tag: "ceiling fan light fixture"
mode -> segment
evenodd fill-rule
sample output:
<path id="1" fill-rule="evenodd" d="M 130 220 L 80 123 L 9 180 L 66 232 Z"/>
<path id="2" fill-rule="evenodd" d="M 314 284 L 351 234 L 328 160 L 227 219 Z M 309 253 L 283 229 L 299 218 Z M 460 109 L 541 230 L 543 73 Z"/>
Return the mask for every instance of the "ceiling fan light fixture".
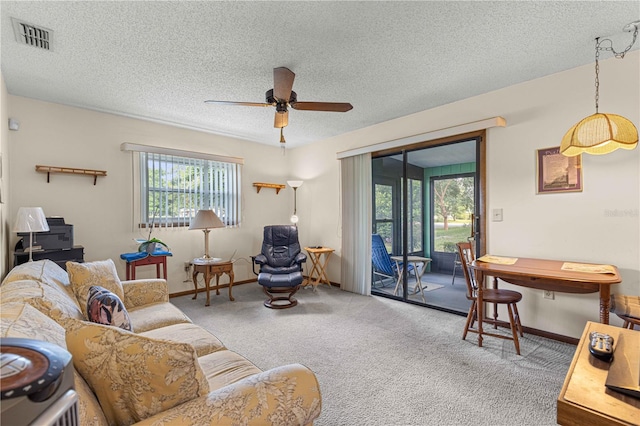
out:
<path id="1" fill-rule="evenodd" d="M 295 110 L 312 111 L 346 112 L 354 108 L 350 103 L 328 102 L 298 102 L 296 92 L 292 90 L 295 77 L 295 73 L 285 67 L 274 68 L 274 87 L 265 92 L 265 103 L 206 100 L 205 103 L 210 104 L 232 105 L 245 106 L 275 107 L 276 111 L 274 119 L 274 128 L 283 128 L 288 126 L 288 108 L 290 107 Z M 283 149 L 285 141 L 281 129 L 281 135 L 280 142 Z"/>

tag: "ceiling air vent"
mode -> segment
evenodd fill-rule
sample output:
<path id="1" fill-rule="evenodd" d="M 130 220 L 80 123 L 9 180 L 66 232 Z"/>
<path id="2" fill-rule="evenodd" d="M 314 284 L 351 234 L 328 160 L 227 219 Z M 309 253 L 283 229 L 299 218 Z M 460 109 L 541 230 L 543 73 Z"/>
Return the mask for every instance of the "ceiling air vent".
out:
<path id="1" fill-rule="evenodd" d="M 53 31 L 48 29 L 31 24 L 12 18 L 12 21 L 15 35 L 17 42 L 23 44 L 50 51 L 53 50 L 52 41 L 53 43 Z"/>

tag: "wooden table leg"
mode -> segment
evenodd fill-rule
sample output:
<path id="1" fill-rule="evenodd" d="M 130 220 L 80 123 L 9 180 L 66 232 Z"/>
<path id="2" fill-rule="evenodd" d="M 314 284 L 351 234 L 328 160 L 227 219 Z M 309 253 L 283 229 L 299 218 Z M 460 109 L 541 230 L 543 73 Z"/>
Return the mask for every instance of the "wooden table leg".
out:
<path id="1" fill-rule="evenodd" d="M 323 263 L 320 257 L 319 262 L 321 262 L 320 281 L 320 282 L 324 282 L 331 287 L 331 284 L 326 273 L 326 269 L 331 252 L 329 252 L 325 254 L 325 258 Z"/>
<path id="2" fill-rule="evenodd" d="M 210 272 L 209 267 L 206 267 L 205 275 L 206 295 L 206 301 L 205 306 L 210 306 L 210 281 L 212 277 L 211 276 Z"/>
<path id="3" fill-rule="evenodd" d="M 192 275 L 192 279 L 194 286 L 194 295 L 192 298 L 192 300 L 196 299 L 198 294 L 197 280 L 197 276 L 199 272 L 197 270 L 196 271 L 194 266 L 194 271 Z"/>
<path id="4" fill-rule="evenodd" d="M 481 271 L 477 271 L 476 279 L 478 287 L 477 296 L 477 304 L 478 326 L 478 346 L 482 348 L 483 336 L 482 338 L 483 328 L 484 314 L 483 297 L 484 279 L 484 275 Z"/>
<path id="5" fill-rule="evenodd" d="M 227 276 L 228 274 L 230 280 L 229 285 L 229 298 L 231 301 L 235 301 L 235 300 L 232 295 L 232 290 L 234 279 L 234 275 L 233 268 L 231 268 L 230 272 L 227 273 Z"/>
<path id="6" fill-rule="evenodd" d="M 219 287 L 219 278 L 221 274 L 222 273 L 217 273 L 215 274 L 216 282 L 216 295 L 218 295 L 220 294 Z"/>
<path id="7" fill-rule="evenodd" d="M 424 264 L 423 268 L 420 274 L 418 274 L 418 266 L 417 268 L 418 263 L 424 263 L 422 262 L 413 262 L 415 277 L 416 275 L 416 287 L 414 293 L 414 294 L 420 291 L 423 302 L 426 303 L 426 299 L 424 293 L 423 286 L 421 280 L 422 273 L 423 273 L 426 268 L 426 264 Z"/>
<path id="8" fill-rule="evenodd" d="M 600 322 L 603 324 L 609 324 L 610 299 L 610 285 L 600 285 Z"/>
<path id="9" fill-rule="evenodd" d="M 319 262 L 320 254 L 316 253 L 312 253 L 311 259 L 313 267 L 309 276 L 311 283 L 315 289 L 319 283 Z M 315 281 L 314 279 L 315 276 Z"/>
<path id="10" fill-rule="evenodd" d="M 126 280 L 130 280 L 131 272 L 131 264 L 132 263 L 128 262 L 126 264 Z"/>
<path id="11" fill-rule="evenodd" d="M 167 280 L 167 266 L 166 257 L 165 257 L 162 262 L 163 268 L 164 279 Z"/>
<path id="12" fill-rule="evenodd" d="M 396 296 L 403 276 L 403 270 L 400 266 L 399 262 L 396 259 L 396 269 L 398 272 L 398 277 L 394 291 L 394 296 Z"/>

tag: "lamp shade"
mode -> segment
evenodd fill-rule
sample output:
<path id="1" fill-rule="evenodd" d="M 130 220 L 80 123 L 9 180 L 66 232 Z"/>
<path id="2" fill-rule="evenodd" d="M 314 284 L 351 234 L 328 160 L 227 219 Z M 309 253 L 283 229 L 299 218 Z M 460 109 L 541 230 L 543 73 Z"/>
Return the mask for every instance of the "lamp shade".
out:
<path id="1" fill-rule="evenodd" d="M 218 228 L 225 227 L 225 225 L 215 213 L 213 210 L 199 210 L 190 225 L 189 230 L 204 229 Z"/>
<path id="2" fill-rule="evenodd" d="M 294 188 L 298 188 L 298 187 L 302 186 L 303 182 L 304 181 L 298 180 L 290 180 L 286 182 L 290 187 Z"/>
<path id="3" fill-rule="evenodd" d="M 571 128 L 564 136 L 561 143 L 560 152 L 566 156 L 575 156 L 585 153 L 599 155 L 608 153 L 620 148 L 629 150 L 636 148 L 638 141 L 638 133 L 634 124 L 624 117 L 614 114 L 609 114 L 597 113 L 585 118 Z"/>
<path id="4" fill-rule="evenodd" d="M 43 209 L 39 207 L 19 207 L 15 224 L 13 230 L 15 232 L 44 232 L 50 230 Z"/>

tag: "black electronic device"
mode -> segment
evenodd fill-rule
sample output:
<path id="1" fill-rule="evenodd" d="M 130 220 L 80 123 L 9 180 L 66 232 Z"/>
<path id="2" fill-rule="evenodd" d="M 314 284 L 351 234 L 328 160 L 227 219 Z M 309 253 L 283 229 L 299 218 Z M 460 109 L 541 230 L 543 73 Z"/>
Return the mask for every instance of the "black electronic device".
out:
<path id="1" fill-rule="evenodd" d="M 610 362 L 613 356 L 613 352 L 614 350 L 613 345 L 614 341 L 612 337 L 607 334 L 596 332 L 595 331 L 590 333 L 589 352 L 595 357 L 601 360 L 606 362 Z"/>
<path id="2" fill-rule="evenodd" d="M 39 232 L 33 233 L 33 251 L 40 250 L 61 250 L 70 249 L 74 246 L 73 225 L 65 223 L 64 218 L 60 217 L 47 217 L 46 219 L 50 230 L 45 232 Z M 23 249 L 27 250 L 30 236 L 30 233 L 18 233 L 17 236 L 23 238 L 16 246 L 16 250 Z"/>
<path id="3" fill-rule="evenodd" d="M 74 389 L 74 380 L 71 354 L 57 345 L 43 341 L 20 338 L 0 338 L 0 347 L 1 373 L 0 380 L 0 396 L 2 400 L 1 408 L 0 423 L 10 425 L 45 425 L 54 424 L 77 425 L 78 416 L 77 405 L 77 395 Z M 55 422 L 64 418 L 64 424 Z"/>

